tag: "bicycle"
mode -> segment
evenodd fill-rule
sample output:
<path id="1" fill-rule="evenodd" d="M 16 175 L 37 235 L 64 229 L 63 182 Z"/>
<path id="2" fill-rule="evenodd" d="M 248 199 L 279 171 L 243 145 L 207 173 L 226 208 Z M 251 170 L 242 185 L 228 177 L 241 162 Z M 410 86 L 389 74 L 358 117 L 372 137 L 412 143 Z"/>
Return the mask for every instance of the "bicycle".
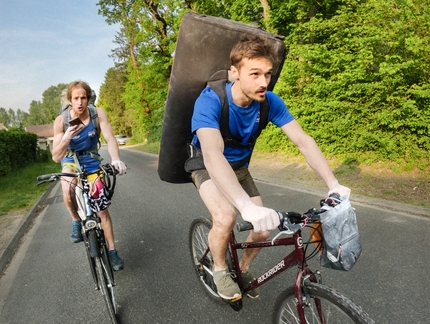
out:
<path id="1" fill-rule="evenodd" d="M 297 265 L 298 269 L 294 284 L 281 293 L 275 302 L 273 309 L 273 323 L 352 323 L 369 324 L 374 322 L 364 310 L 335 289 L 322 284 L 322 277 L 319 270 L 313 272 L 308 266 L 307 261 L 317 255 L 322 247 L 323 242 L 319 215 L 325 210 L 313 208 L 302 214 L 295 212 L 277 212 L 281 220 L 280 233 L 271 240 L 259 242 L 237 242 L 234 231 L 231 232 L 226 256 L 226 261 L 233 278 L 238 284 L 242 294 L 239 298 L 229 301 L 223 299 L 218 295 L 212 272 L 213 261 L 208 244 L 208 233 L 212 226 L 212 221 L 206 218 L 196 218 L 191 224 L 189 234 L 189 245 L 193 266 L 205 291 L 212 300 L 219 303 L 227 302 L 236 311 L 240 311 L 243 305 L 242 296 L 248 292 L 262 285 L 284 271 Z M 266 248 L 276 246 L 291 246 L 295 249 L 267 271 L 259 276 L 245 287 L 242 281 L 238 257 L 238 251 L 250 248 Z M 237 232 L 253 229 L 251 222 L 241 222 L 236 225 Z M 302 233 L 302 228 L 311 228 L 309 237 L 305 243 Z M 287 233 L 288 237 L 278 237 L 283 234 Z M 309 245 L 313 247 L 309 253 Z"/>
<path id="2" fill-rule="evenodd" d="M 73 173 L 57 173 L 41 175 L 37 177 L 38 185 L 48 182 L 59 181 L 67 181 L 74 188 L 69 192 L 75 192 L 77 208 L 82 226 L 82 234 L 91 272 L 95 285 L 95 289 L 101 291 L 105 301 L 110 319 L 112 323 L 117 323 L 117 310 L 114 293 L 115 282 L 110 260 L 108 253 L 108 249 L 103 230 L 101 226 L 101 220 L 91 208 L 89 181 L 94 180 L 98 177 L 102 178 L 110 200 L 113 194 L 116 182 L 116 175 L 118 172 L 110 163 L 104 165 L 100 165 L 96 171 L 89 173 L 85 171 Z M 77 184 L 73 181 L 77 177 Z"/>

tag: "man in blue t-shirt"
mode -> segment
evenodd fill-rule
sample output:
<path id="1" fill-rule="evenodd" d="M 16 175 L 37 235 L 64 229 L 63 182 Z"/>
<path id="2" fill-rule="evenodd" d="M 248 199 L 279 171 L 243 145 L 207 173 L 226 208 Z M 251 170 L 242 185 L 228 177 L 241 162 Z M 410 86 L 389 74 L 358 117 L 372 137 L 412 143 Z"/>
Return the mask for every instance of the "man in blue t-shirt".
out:
<path id="1" fill-rule="evenodd" d="M 219 97 L 209 86 L 201 94 L 195 104 L 192 120 L 193 143 L 200 149 L 203 156 L 205 169 L 196 170 L 191 173 L 191 177 L 212 217 L 213 225 L 208 237 L 209 244 L 214 261 L 213 272 L 218 293 L 222 298 L 230 300 L 240 296 L 240 289 L 231 277 L 225 259 L 229 235 L 236 221 L 236 209 L 240 212 L 243 219 L 252 223 L 254 227 L 247 238 L 248 242 L 267 240 L 271 230 L 276 228 L 280 222 L 278 215 L 274 210 L 264 207 L 259 193 L 249 172 L 247 163 L 240 167 L 233 169 L 231 163 L 241 161 L 252 152 L 252 147 L 226 147 L 220 130 L 221 104 Z M 230 54 L 231 72 L 235 81 L 231 84 L 227 84 L 226 88 L 229 105 L 229 126 L 231 134 L 240 136 L 242 144 L 246 144 L 257 130 L 260 119 L 260 103 L 267 99 L 269 106 L 268 120 L 282 129 L 285 134 L 298 148 L 310 166 L 324 181 L 329 189 L 329 193 L 336 192 L 341 196 L 350 196 L 350 189 L 339 184 L 329 167 L 325 158 L 313 138 L 306 134 L 288 110 L 281 98 L 267 89 L 271 76 L 275 54 L 271 45 L 259 36 L 246 36 L 234 46 Z M 244 286 L 255 278 L 248 271 L 251 263 L 258 253 L 260 249 L 245 249 L 240 264 L 241 274 Z M 247 294 L 253 299 L 260 295 L 257 288 Z"/>

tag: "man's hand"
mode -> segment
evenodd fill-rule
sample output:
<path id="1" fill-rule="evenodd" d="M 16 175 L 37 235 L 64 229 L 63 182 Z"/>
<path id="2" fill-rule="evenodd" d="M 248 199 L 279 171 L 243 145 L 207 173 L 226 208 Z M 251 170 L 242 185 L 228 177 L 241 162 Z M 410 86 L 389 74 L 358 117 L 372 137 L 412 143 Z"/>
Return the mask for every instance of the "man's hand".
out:
<path id="1" fill-rule="evenodd" d="M 80 124 L 76 125 L 68 127 L 63 136 L 63 140 L 65 140 L 69 143 L 74 137 L 76 137 L 79 132 L 85 127 L 83 124 Z"/>
<path id="2" fill-rule="evenodd" d="M 340 197 L 345 197 L 345 196 L 349 198 L 350 197 L 351 189 L 342 185 L 338 184 L 331 188 L 330 189 L 328 193 L 328 196 L 333 193 L 335 193 L 339 194 Z"/>
<path id="3" fill-rule="evenodd" d="M 241 215 L 244 220 L 252 223 L 254 228 L 254 232 L 261 232 L 275 229 L 280 224 L 280 220 L 278 214 L 272 209 L 255 205 L 253 206 L 248 206 L 245 210 L 241 212 Z"/>
<path id="4" fill-rule="evenodd" d="M 111 164 L 115 167 L 118 172 L 119 175 L 122 175 L 126 173 L 127 167 L 125 163 L 119 160 L 112 160 Z"/>

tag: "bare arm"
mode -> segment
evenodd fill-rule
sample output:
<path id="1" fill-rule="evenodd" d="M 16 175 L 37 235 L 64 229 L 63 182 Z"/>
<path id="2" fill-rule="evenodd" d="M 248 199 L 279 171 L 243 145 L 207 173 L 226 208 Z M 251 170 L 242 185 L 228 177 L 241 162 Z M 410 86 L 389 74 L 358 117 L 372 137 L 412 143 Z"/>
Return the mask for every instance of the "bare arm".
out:
<path id="1" fill-rule="evenodd" d="M 329 189 L 329 193 L 336 192 L 343 196 L 349 196 L 351 190 L 348 188 L 340 185 L 329 166 L 324 156 L 313 138 L 307 134 L 306 134 L 297 121 L 294 120 L 280 128 L 287 135 L 298 148 L 311 168 L 317 173 L 326 184 Z"/>
<path id="2" fill-rule="evenodd" d="M 102 108 L 96 108 L 99 120 L 101 131 L 107 143 L 108 147 L 108 151 L 112 161 L 112 163 L 119 172 L 120 175 L 126 173 L 127 166 L 120 160 L 119 148 L 116 140 L 111 126 L 108 120 L 107 112 Z"/>
<path id="3" fill-rule="evenodd" d="M 217 187 L 239 211 L 244 208 L 248 204 L 253 204 L 250 198 L 240 185 L 233 170 L 226 159 L 223 154 L 224 144 L 219 130 L 212 128 L 200 128 L 197 132 L 201 146 L 206 169 L 208 170 L 212 180 Z"/>
<path id="4" fill-rule="evenodd" d="M 243 219 L 253 223 L 255 232 L 274 229 L 279 223 L 279 218 L 277 214 L 274 210 L 258 206 L 254 204 L 249 196 L 243 189 L 238 181 L 234 171 L 223 154 L 224 146 L 223 140 L 219 130 L 211 128 L 202 128 L 196 131 L 201 145 L 205 166 L 212 180 L 216 186 L 221 192 L 240 213 Z"/>
<path id="5" fill-rule="evenodd" d="M 83 124 L 68 127 L 68 128 L 64 133 L 64 128 L 63 119 L 62 115 L 58 115 L 54 122 L 54 135 L 52 153 L 52 158 L 56 163 L 60 162 L 62 158 L 66 155 L 69 143 L 79 132 L 84 126 Z"/>

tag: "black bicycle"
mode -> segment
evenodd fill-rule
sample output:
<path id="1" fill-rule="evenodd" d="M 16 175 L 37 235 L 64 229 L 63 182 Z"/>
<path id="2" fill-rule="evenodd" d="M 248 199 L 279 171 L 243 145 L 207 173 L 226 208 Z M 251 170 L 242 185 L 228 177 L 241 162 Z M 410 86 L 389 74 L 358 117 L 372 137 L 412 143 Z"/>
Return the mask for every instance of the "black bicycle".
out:
<path id="1" fill-rule="evenodd" d="M 273 323 L 299 323 L 303 324 L 314 323 L 339 323 L 344 324 L 349 323 L 370 324 L 375 323 L 364 310 L 335 289 L 322 284 L 322 277 L 319 271 L 312 271 L 308 266 L 307 261 L 318 255 L 323 243 L 323 234 L 321 230 L 320 214 L 325 211 L 312 208 L 304 214 L 294 212 L 278 213 L 281 218 L 280 232 L 274 239 L 260 242 L 237 242 L 234 231 L 231 232 L 226 256 L 226 262 L 242 293 L 245 294 L 267 282 L 284 271 L 293 267 L 297 267 L 297 272 L 294 284 L 287 288 L 277 299 L 274 306 Z M 208 234 L 213 224 L 208 218 L 197 218 L 191 224 L 189 235 L 189 246 L 193 265 L 202 286 L 211 299 L 219 303 L 227 302 L 234 310 L 239 311 L 242 307 L 242 296 L 230 301 L 224 300 L 218 295 L 217 290 L 213 277 L 213 260 L 208 243 Z M 292 246 L 294 251 L 287 253 L 285 257 L 248 284 L 243 282 L 240 273 L 238 250 L 253 248 L 267 248 L 277 246 Z M 247 231 L 253 228 L 250 222 L 242 222 L 237 224 L 237 231 Z M 305 240 L 301 233 L 304 227 L 310 228 L 309 237 Z M 288 237 L 278 237 L 285 233 Z"/>
<path id="2" fill-rule="evenodd" d="M 110 164 L 100 165 L 96 171 L 89 173 L 85 171 L 73 173 L 56 173 L 37 176 L 38 185 L 48 182 L 59 181 L 67 181 L 71 187 L 71 196 L 74 193 L 76 199 L 72 199 L 76 204 L 77 210 L 81 219 L 83 239 L 95 285 L 95 289 L 101 291 L 105 301 L 110 319 L 112 323 L 117 323 L 117 309 L 114 294 L 115 280 L 108 253 L 108 249 L 103 230 L 101 226 L 101 220 L 91 208 L 90 191 L 90 187 L 89 182 L 99 177 L 103 181 L 105 188 L 105 192 L 109 199 L 112 197 L 116 182 L 116 174 L 119 172 Z"/>

